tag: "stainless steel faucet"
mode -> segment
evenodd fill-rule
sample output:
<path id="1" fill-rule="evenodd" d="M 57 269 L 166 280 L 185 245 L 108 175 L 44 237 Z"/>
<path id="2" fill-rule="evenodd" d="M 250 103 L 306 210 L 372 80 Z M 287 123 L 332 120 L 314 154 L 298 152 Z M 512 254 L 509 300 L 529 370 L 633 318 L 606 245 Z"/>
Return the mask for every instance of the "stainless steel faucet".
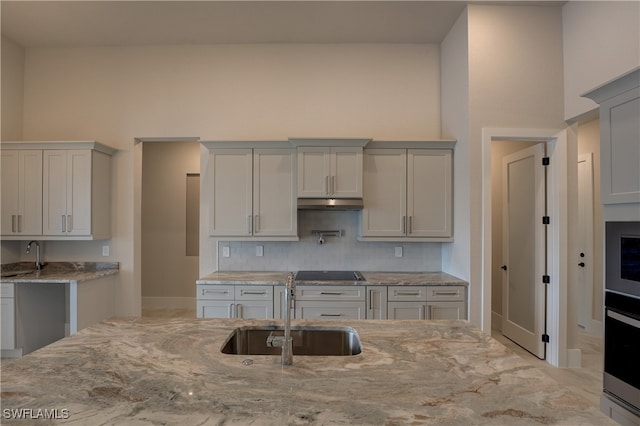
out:
<path id="1" fill-rule="evenodd" d="M 274 336 L 271 334 L 267 339 L 267 346 L 274 347 L 282 347 L 281 356 L 281 365 L 293 365 L 293 358 L 291 330 L 291 312 L 294 308 L 295 292 L 295 282 L 293 273 L 289 273 L 286 281 L 284 297 L 284 316 L 284 336 Z"/>
<path id="2" fill-rule="evenodd" d="M 41 255 L 40 246 L 38 242 L 34 240 L 31 240 L 27 245 L 26 249 L 26 253 L 29 254 L 30 252 L 32 243 L 35 243 L 36 247 L 36 252 L 35 269 L 39 272 L 44 265 L 41 261 Z"/>

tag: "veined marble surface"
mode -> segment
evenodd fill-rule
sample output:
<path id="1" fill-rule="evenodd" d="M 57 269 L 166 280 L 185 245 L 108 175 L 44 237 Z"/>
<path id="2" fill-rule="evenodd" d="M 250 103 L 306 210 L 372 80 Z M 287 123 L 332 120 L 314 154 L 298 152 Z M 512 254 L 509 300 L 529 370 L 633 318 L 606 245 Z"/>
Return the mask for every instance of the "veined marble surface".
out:
<path id="1" fill-rule="evenodd" d="M 117 274 L 119 271 L 119 263 L 115 262 L 53 262 L 45 264 L 41 271 L 36 271 L 15 276 L 1 277 L 2 282 L 11 283 L 68 283 L 71 281 L 82 282 Z M 18 263 L 2 265 L 2 272 L 34 270 L 34 262 L 20 262 Z"/>
<path id="2" fill-rule="evenodd" d="M 365 281 L 305 281 L 300 283 L 306 285 L 424 285 L 468 285 L 468 282 L 446 273 L 442 272 L 370 272 L 362 271 Z M 288 272 L 284 271 L 218 271 L 210 274 L 197 280 L 196 284 L 244 284 L 267 285 L 284 285 Z"/>
<path id="3" fill-rule="evenodd" d="M 282 321 L 260 320 L 214 320 L 137 318 L 105 321 L 3 366 L 0 371 L 3 424 L 12 424 L 11 413 L 33 413 L 46 409 L 60 416 L 56 423 L 84 425 L 158 424 L 183 425 L 314 425 L 495 424 L 510 425 L 523 424 L 602 425 L 615 424 L 580 396 L 573 394 L 498 342 L 464 321 L 362 321 L 332 322 L 330 326 L 352 326 L 358 331 L 363 347 L 362 354 L 348 357 L 324 357 L 294 356 L 293 366 L 281 367 L 279 356 L 239 356 L 221 354 L 220 349 L 230 332 L 238 326 L 281 325 Z M 293 321 L 293 325 L 327 326 L 323 321 Z"/>

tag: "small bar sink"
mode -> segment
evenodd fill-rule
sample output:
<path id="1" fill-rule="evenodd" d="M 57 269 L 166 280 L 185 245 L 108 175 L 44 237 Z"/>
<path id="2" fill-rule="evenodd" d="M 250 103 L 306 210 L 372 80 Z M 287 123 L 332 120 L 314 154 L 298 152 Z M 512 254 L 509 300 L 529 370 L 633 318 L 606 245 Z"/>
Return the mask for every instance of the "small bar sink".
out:
<path id="1" fill-rule="evenodd" d="M 351 356 L 360 354 L 362 350 L 359 338 L 356 330 L 350 327 L 298 327 L 291 328 L 291 336 L 293 340 L 293 354 L 300 356 Z M 226 340 L 221 349 L 221 353 L 235 355 L 281 355 L 281 347 L 268 347 L 266 343 L 269 335 L 282 336 L 284 331 L 282 326 L 272 326 L 258 327 L 248 326 L 235 329 Z"/>

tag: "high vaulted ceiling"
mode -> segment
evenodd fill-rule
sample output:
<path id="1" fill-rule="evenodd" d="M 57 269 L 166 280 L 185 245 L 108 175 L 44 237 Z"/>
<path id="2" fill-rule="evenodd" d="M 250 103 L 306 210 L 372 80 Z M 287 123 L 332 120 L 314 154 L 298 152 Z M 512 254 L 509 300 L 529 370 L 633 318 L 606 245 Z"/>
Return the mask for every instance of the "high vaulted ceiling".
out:
<path id="1" fill-rule="evenodd" d="M 120 46 L 129 45 L 245 43 L 440 43 L 468 2 L 463 1 L 177 1 L 21 1 L 1 0 L 2 34 L 24 47 Z M 498 2 L 498 4 L 532 4 L 557 5 L 564 2 L 550 1 L 536 2 Z"/>

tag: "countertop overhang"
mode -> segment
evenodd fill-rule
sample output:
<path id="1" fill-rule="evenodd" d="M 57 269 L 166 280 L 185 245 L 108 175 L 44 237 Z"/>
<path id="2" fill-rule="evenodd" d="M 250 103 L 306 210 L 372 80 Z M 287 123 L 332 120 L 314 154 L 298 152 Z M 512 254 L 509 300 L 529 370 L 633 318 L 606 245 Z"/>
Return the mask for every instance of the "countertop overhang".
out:
<path id="1" fill-rule="evenodd" d="M 4 283 L 55 283 L 84 282 L 120 273 L 119 272 L 119 263 L 115 262 L 53 262 L 45 265 L 41 271 L 35 271 L 30 273 L 4 277 L 0 279 Z M 21 270 L 34 269 L 34 263 L 21 262 L 7 265 L 2 265 L 2 271 Z"/>
<path id="2" fill-rule="evenodd" d="M 364 277 L 362 281 L 351 280 L 347 281 L 297 281 L 302 285 L 356 285 L 360 286 L 369 285 L 461 285 L 468 286 L 468 282 L 444 272 L 389 272 L 361 271 Z M 196 284 L 219 284 L 234 285 L 238 284 L 253 285 L 285 285 L 288 271 L 218 271 L 197 279 Z"/>
<path id="3" fill-rule="evenodd" d="M 563 387 L 498 342 L 465 321 L 352 321 L 331 323 L 337 326 L 352 326 L 359 334 L 363 349 L 360 355 L 345 357 L 322 357 L 294 356 L 294 366 L 282 367 L 278 356 L 239 356 L 222 354 L 219 349 L 234 327 L 282 324 L 274 320 L 224 320 L 117 318 L 97 324 L 15 361 L 1 365 L 2 409 L 16 410 L 41 408 L 67 410 L 68 421 L 86 424 L 311 424 L 354 424 L 358 425 L 436 423 L 459 424 L 615 424 L 586 401 Z M 323 321 L 294 321 L 292 325 L 321 325 Z"/>

